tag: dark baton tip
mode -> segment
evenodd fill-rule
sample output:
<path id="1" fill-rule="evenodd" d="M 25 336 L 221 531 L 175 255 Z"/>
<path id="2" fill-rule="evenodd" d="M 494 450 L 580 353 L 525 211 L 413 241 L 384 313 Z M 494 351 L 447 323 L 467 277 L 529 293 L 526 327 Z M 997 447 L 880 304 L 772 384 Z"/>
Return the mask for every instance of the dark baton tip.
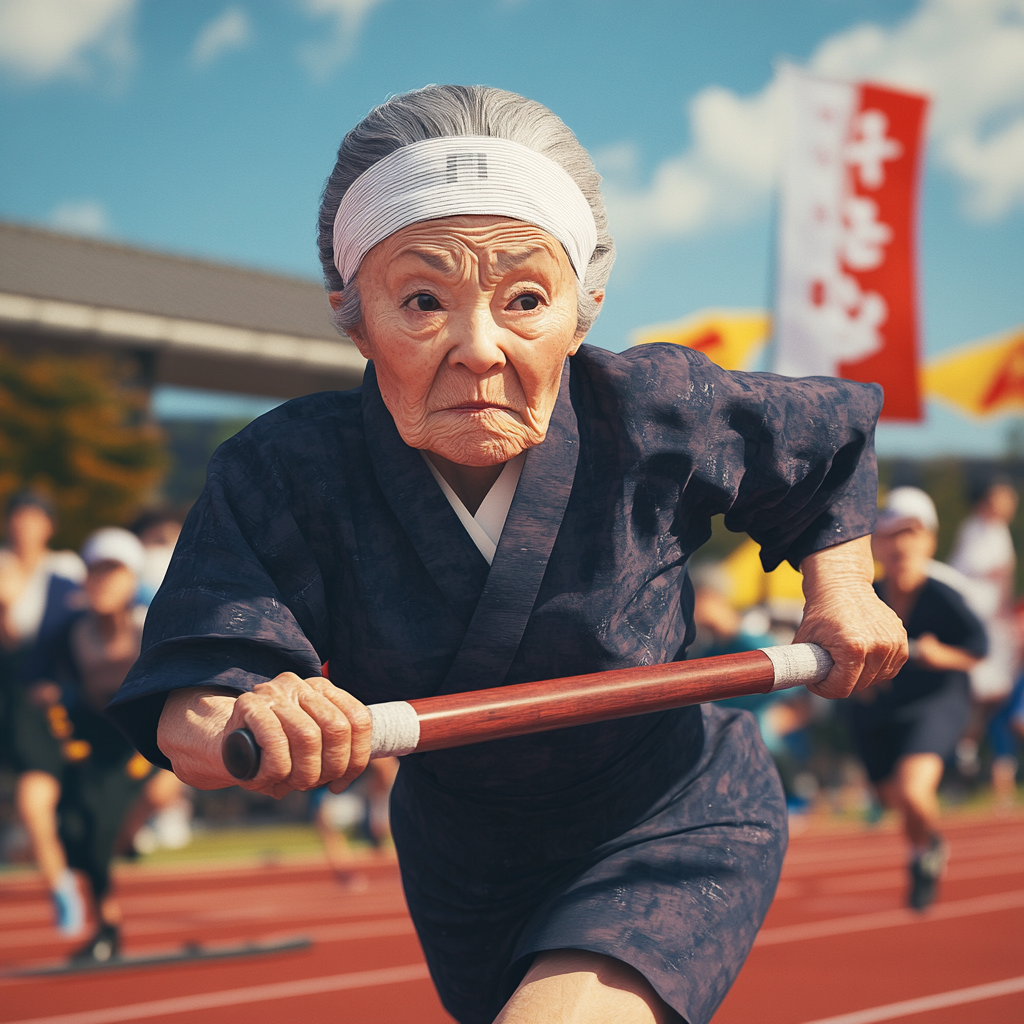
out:
<path id="1" fill-rule="evenodd" d="M 222 746 L 222 759 L 227 770 L 234 778 L 244 781 L 250 780 L 257 775 L 260 767 L 261 751 L 252 732 L 244 727 L 235 730 L 226 737 Z"/>

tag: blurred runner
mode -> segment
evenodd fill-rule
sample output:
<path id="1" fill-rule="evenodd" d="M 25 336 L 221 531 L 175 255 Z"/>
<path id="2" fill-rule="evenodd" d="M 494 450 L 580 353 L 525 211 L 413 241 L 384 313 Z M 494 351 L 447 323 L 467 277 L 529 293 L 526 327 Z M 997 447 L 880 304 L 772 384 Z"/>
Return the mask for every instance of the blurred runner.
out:
<path id="1" fill-rule="evenodd" d="M 348 889 L 361 890 L 368 886 L 366 876 L 352 870 L 354 856 L 345 831 L 359 826 L 379 855 L 387 855 L 391 844 L 390 815 L 389 808 L 391 791 L 399 768 L 398 757 L 375 758 L 356 782 L 342 793 L 334 794 L 325 786 L 311 792 L 309 808 L 329 862 L 339 882 Z"/>
<path id="2" fill-rule="evenodd" d="M 76 552 L 50 550 L 48 546 L 55 529 L 54 507 L 47 497 L 31 490 L 16 493 L 8 503 L 5 525 L 6 546 L 0 549 L 0 761 L 21 775 L 29 766 L 19 755 L 20 745 L 15 743 L 14 722 L 23 718 L 27 695 L 22 684 L 21 664 L 36 642 L 45 645 L 78 613 L 81 584 L 87 570 Z M 84 907 L 74 880 L 61 855 L 54 859 L 45 855 L 39 864 L 50 888 L 57 926 L 63 934 L 76 935 L 84 928 Z M 37 714 L 33 723 L 44 745 L 50 743 L 44 723 Z M 24 795 L 30 804 L 34 803 L 31 779 L 26 785 Z M 32 746 L 32 737 L 26 736 L 23 741 Z"/>
<path id="3" fill-rule="evenodd" d="M 807 773 L 803 770 L 810 751 L 806 730 L 813 717 L 812 695 L 802 687 L 775 693 L 757 694 L 720 701 L 718 705 L 738 707 L 755 714 L 762 737 L 772 757 L 783 783 L 790 812 L 805 810 L 807 805 Z M 697 635 L 688 657 L 710 657 L 759 649 L 781 642 L 768 630 L 771 626 L 770 618 L 763 608 L 754 608 L 742 616 L 727 599 L 728 580 L 717 566 L 706 565 L 696 569 L 692 574 L 695 590 L 694 617 Z"/>
<path id="4" fill-rule="evenodd" d="M 972 512 L 959 529 L 950 564 L 971 581 L 981 600 L 972 605 L 985 624 L 989 640 L 989 655 L 971 671 L 971 688 L 976 710 L 971 727 L 958 745 L 957 758 L 962 773 L 968 776 L 977 775 L 980 768 L 979 742 L 988 725 L 994 754 L 992 781 L 997 801 L 1012 799 L 1015 791 L 1017 763 L 1013 753 L 1006 750 L 1005 736 L 990 727 L 999 708 L 1008 698 L 1017 675 L 1018 655 L 1013 613 L 1014 582 L 1016 557 L 1009 526 L 1017 513 L 1018 495 L 1009 478 L 996 477 L 975 490 L 972 496 Z"/>
<path id="5" fill-rule="evenodd" d="M 938 518 L 933 502 L 923 490 L 903 486 L 890 492 L 873 537 L 873 552 L 884 568 L 884 579 L 875 585 L 878 595 L 901 617 L 910 639 L 910 660 L 892 681 L 855 695 L 846 702 L 852 735 L 882 804 L 900 811 L 911 848 L 909 906 L 922 910 L 934 901 L 948 850 L 938 831 L 939 811 L 937 793 L 945 765 L 968 723 L 971 709 L 968 673 L 988 652 L 984 626 L 956 591 L 928 575 L 929 562 L 935 553 Z"/>
<path id="6" fill-rule="evenodd" d="M 144 547 L 144 561 L 139 577 L 139 588 L 137 596 L 139 603 L 148 606 L 162 582 L 182 527 L 182 520 L 172 511 L 156 509 L 145 513 L 130 528 L 138 537 Z"/>
<path id="7" fill-rule="evenodd" d="M 134 602 L 144 554 L 140 541 L 126 529 L 106 528 L 93 533 L 81 550 L 88 571 L 84 584 L 87 607 L 26 657 L 23 672 L 32 682 L 15 724 L 14 749 L 24 769 L 18 781 L 18 807 L 32 843 L 38 864 L 52 890 L 59 886 L 77 891 L 70 869 L 81 869 L 89 882 L 97 917 L 97 933 L 72 958 L 81 962 L 103 962 L 119 954 L 120 907 L 110 893 L 110 864 L 117 835 L 129 810 L 150 779 L 161 778 L 102 713 L 139 654 L 145 609 Z"/>

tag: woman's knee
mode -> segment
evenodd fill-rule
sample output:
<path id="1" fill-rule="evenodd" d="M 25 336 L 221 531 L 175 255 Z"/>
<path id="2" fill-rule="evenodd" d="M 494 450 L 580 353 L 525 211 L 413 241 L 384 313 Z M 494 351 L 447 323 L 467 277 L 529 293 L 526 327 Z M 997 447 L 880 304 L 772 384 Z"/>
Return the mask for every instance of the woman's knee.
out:
<path id="1" fill-rule="evenodd" d="M 582 950 L 562 949 L 539 953 L 523 980 L 494 1024 L 557 1024 L 563 1020 L 587 1024 L 675 1024 L 681 1019 L 657 994 L 645 977 L 628 964 L 609 956 Z"/>

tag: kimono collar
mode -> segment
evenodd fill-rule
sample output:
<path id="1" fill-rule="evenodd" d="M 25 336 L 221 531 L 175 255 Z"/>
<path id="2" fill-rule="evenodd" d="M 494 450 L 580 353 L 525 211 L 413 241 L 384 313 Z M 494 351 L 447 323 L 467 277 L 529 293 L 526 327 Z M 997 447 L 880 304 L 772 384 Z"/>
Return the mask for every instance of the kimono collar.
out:
<path id="1" fill-rule="evenodd" d="M 438 587 L 468 628 L 453 664 L 438 693 L 487 688 L 502 684 L 526 630 L 568 502 L 574 480 L 579 449 L 577 418 L 570 399 L 570 360 L 565 361 L 558 396 L 544 443 L 529 449 L 490 570 L 435 481 L 419 452 L 404 444 L 380 395 L 372 362 L 367 365 L 362 394 L 365 435 L 376 477 L 389 504 Z"/>

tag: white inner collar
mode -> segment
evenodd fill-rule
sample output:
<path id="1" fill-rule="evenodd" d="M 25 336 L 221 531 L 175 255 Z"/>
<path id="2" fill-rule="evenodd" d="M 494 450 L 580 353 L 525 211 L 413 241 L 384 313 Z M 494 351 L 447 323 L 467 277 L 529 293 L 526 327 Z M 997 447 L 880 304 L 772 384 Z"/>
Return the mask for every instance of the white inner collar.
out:
<path id="1" fill-rule="evenodd" d="M 518 483 L 526 455 L 526 451 L 508 461 L 497 479 L 488 492 L 474 516 L 469 511 L 426 454 L 421 451 L 425 463 L 472 540 L 489 565 L 493 563 L 495 553 Z"/>

